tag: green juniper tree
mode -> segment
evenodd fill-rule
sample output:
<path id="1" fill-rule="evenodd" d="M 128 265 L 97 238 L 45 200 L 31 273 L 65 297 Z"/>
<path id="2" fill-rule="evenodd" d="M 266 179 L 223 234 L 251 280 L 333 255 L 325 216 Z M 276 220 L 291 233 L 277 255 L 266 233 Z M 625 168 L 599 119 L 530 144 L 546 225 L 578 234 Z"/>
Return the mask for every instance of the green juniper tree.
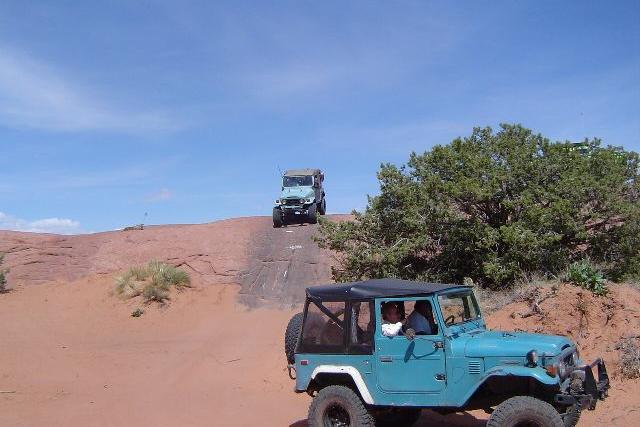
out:
<path id="1" fill-rule="evenodd" d="M 496 133 L 490 128 L 475 128 L 469 137 L 456 139 L 447 145 L 438 145 L 422 154 L 412 153 L 407 164 L 400 167 L 383 163 L 378 173 L 381 194 L 369 198 L 365 212 L 354 212 L 354 220 L 339 222 L 322 221 L 317 241 L 320 246 L 339 252 L 340 265 L 333 269 L 334 280 L 341 281 L 390 276 L 399 278 L 456 281 L 468 276 L 487 287 L 502 287 L 529 273 L 555 275 L 563 271 L 572 261 L 588 258 L 615 280 L 640 276 L 640 187 L 638 154 L 618 147 L 603 147 L 600 140 L 587 140 L 577 145 L 567 142 L 554 143 L 522 126 L 503 124 Z"/>

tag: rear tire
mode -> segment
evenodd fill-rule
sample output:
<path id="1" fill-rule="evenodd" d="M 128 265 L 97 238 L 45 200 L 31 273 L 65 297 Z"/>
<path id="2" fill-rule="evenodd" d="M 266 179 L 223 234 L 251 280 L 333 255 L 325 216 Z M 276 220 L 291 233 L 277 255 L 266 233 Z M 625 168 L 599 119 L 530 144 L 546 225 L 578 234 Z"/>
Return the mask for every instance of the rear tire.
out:
<path id="1" fill-rule="evenodd" d="M 375 420 L 369 412 L 360 398 L 353 390 L 345 386 L 333 385 L 322 389 L 313 399 L 309 409 L 308 418 L 308 427 L 322 427 L 336 425 L 355 427 L 375 427 Z"/>
<path id="2" fill-rule="evenodd" d="M 532 427 L 565 427 L 562 418 L 555 408 L 548 403 L 536 398 L 529 396 L 517 396 L 506 400 L 496 407 L 489 419 L 487 423 L 487 427 L 517 427 L 521 426 Z"/>
<path id="3" fill-rule="evenodd" d="M 313 204 L 309 207 L 308 212 L 308 217 L 309 223 L 314 224 L 318 223 L 317 222 L 318 215 L 317 206 L 316 204 Z"/>
<path id="4" fill-rule="evenodd" d="M 285 332 L 284 343 L 284 348 L 286 357 L 289 364 L 293 364 L 294 362 L 295 351 L 300 334 L 302 329 L 303 317 L 303 313 L 296 313 L 290 320 L 288 324 Z"/>
<path id="5" fill-rule="evenodd" d="M 279 228 L 283 226 L 284 224 L 282 211 L 278 208 L 274 207 L 272 215 L 273 219 L 273 227 L 275 228 Z"/>

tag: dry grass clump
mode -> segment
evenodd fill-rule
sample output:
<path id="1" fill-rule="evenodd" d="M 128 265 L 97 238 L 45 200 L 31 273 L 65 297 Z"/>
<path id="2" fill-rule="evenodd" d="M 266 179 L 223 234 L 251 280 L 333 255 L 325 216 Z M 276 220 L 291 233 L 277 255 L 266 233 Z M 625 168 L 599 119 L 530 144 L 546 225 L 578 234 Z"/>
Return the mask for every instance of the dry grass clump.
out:
<path id="1" fill-rule="evenodd" d="M 622 377 L 629 379 L 635 379 L 640 378 L 640 348 L 637 343 L 635 337 L 625 337 L 620 340 L 616 348 L 618 349 L 619 355 L 619 370 Z"/>
<path id="2" fill-rule="evenodd" d="M 146 302 L 156 301 L 161 302 L 169 298 L 171 287 L 178 288 L 189 287 L 191 283 L 188 273 L 175 267 L 159 261 L 150 261 L 146 266 L 136 266 L 132 267 L 124 274 L 115 278 L 115 290 L 117 294 L 127 298 L 132 298 L 141 295 Z"/>

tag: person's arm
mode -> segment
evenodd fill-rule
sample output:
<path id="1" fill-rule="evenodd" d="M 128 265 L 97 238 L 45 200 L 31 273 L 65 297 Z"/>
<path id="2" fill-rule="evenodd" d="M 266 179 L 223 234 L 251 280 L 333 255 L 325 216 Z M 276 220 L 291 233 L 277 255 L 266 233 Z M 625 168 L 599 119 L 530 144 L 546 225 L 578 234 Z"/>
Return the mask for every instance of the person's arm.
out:
<path id="1" fill-rule="evenodd" d="M 394 324 L 388 323 L 384 323 L 381 325 L 382 329 L 382 334 L 385 336 L 397 336 L 400 332 L 402 329 L 402 322 L 398 322 Z"/>

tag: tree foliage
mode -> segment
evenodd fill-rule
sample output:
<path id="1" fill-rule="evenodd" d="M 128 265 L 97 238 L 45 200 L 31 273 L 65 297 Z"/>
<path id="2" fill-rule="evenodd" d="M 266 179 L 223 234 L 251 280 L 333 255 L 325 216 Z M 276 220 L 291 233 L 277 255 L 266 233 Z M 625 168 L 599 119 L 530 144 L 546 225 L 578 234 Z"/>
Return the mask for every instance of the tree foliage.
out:
<path id="1" fill-rule="evenodd" d="M 587 140 L 580 144 L 565 142 L 553 143 L 543 136 L 521 126 L 504 124 L 496 133 L 490 128 L 475 128 L 470 136 L 456 139 L 447 145 L 438 145 L 423 154 L 412 153 L 406 165 L 382 164 L 378 174 L 380 194 L 369 198 L 365 212 L 354 212 L 353 220 L 337 222 L 322 221 L 317 241 L 321 246 L 338 252 L 340 263 L 333 271 L 334 279 L 342 281 L 381 277 L 449 281 L 460 281 L 467 276 L 488 287 L 503 287 L 528 274 L 557 275 L 574 261 L 588 258 L 614 280 L 640 275 L 640 187 L 638 154 L 618 147 L 603 147 L 599 139 Z"/>

